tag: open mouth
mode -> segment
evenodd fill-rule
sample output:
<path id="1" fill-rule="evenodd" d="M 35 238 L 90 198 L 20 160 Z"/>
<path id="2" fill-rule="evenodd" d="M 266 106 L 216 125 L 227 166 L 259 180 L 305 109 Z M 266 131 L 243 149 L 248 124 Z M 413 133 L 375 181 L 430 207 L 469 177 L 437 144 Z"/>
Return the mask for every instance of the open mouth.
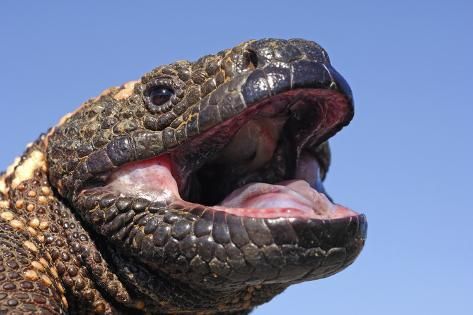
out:
<path id="1" fill-rule="evenodd" d="M 306 219 L 333 219 L 354 216 L 359 214 L 332 202 L 325 192 L 322 182 L 322 175 L 327 171 L 317 147 L 349 122 L 353 114 L 352 108 L 344 95 L 334 90 L 311 88 L 301 88 L 284 92 L 264 99 L 250 106 L 235 117 L 206 131 L 171 151 L 153 158 L 127 163 L 112 172 L 103 188 L 126 196 L 142 198 L 162 204 L 180 204 L 189 209 L 205 206 L 214 210 L 245 217 L 266 218 L 290 217 Z"/>

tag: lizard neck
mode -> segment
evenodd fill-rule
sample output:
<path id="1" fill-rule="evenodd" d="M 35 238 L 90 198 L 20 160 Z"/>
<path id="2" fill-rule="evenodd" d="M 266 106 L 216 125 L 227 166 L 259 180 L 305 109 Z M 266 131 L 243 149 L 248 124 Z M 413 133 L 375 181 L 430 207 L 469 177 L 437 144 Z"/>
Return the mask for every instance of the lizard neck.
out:
<path id="1" fill-rule="evenodd" d="M 37 286 L 44 292 L 54 296 L 63 309 L 78 307 L 86 313 L 116 313 L 122 307 L 140 309 L 145 305 L 137 298 L 131 296 L 111 270 L 97 249 L 90 234 L 49 183 L 46 153 L 47 143 L 44 135 L 28 147 L 23 155 L 17 159 L 0 177 L 0 223 L 11 231 L 8 235 L 19 235 L 23 240 L 16 251 L 24 251 L 29 255 L 23 264 L 15 262 L 18 267 L 17 272 L 26 279 L 31 287 Z M 19 279 L 17 287 L 24 285 Z"/>

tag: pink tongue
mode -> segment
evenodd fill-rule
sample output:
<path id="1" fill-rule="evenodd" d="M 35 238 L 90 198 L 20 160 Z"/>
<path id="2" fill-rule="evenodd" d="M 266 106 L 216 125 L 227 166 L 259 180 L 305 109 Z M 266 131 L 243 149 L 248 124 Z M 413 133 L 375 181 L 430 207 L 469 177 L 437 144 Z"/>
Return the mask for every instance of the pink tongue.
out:
<path id="1" fill-rule="evenodd" d="M 353 215 L 356 215 L 356 213 L 341 206 L 331 203 L 325 195 L 316 191 L 305 180 L 292 180 L 278 183 L 274 185 L 262 183 L 254 183 L 246 185 L 234 191 L 222 201 L 222 203 L 214 208 L 239 215 L 255 217 L 299 217 L 312 218 L 331 219 Z"/>

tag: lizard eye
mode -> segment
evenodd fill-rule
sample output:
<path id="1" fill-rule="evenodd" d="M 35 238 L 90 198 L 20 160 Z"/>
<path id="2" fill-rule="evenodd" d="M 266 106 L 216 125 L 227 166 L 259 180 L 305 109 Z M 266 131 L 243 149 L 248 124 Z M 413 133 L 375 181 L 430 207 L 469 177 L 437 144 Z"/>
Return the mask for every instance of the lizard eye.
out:
<path id="1" fill-rule="evenodd" d="M 172 105 L 170 101 L 175 94 L 175 90 L 167 85 L 157 85 L 149 88 L 145 93 L 145 98 L 148 110 L 153 113 L 162 113 L 166 112 L 171 109 Z"/>
<path id="2" fill-rule="evenodd" d="M 174 94 L 174 90 L 168 87 L 164 86 L 158 86 L 154 88 L 149 92 L 149 94 L 150 101 L 153 105 L 157 106 L 160 106 L 170 100 L 170 99 Z"/>

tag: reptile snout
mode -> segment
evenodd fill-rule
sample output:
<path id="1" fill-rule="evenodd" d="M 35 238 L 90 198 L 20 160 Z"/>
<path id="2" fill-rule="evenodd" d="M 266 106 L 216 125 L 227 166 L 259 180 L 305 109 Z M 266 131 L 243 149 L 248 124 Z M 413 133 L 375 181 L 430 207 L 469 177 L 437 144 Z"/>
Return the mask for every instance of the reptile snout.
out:
<path id="1" fill-rule="evenodd" d="M 242 93 L 247 105 L 262 98 L 272 96 L 292 89 L 301 88 L 310 88 L 331 89 L 342 93 L 352 102 L 352 94 L 349 86 L 344 79 L 331 65 L 326 51 L 315 42 L 300 39 L 284 40 L 278 40 L 264 39 L 250 42 L 246 48 L 250 53 L 250 58 L 254 60 L 255 70 L 250 74 L 242 88 Z"/>
<path id="2" fill-rule="evenodd" d="M 325 63 L 329 63 L 329 59 L 325 50 L 315 42 L 301 39 L 282 40 L 278 39 L 263 39 L 251 42 L 248 46 L 248 50 L 253 51 L 257 58 L 258 65 L 263 67 L 269 63 L 279 62 L 288 63 L 301 59 L 308 59 L 316 62 Z"/>

